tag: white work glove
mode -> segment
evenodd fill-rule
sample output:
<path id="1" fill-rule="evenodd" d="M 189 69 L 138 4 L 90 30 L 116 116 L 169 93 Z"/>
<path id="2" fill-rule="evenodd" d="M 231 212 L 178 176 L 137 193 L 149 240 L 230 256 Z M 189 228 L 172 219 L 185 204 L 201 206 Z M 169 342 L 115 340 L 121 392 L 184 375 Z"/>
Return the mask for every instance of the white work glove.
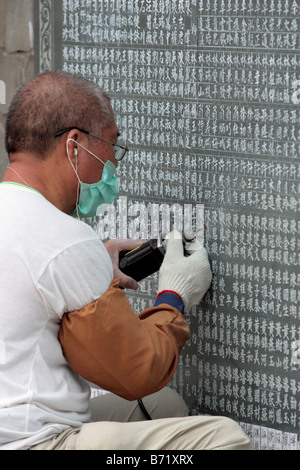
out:
<path id="1" fill-rule="evenodd" d="M 166 290 L 170 290 L 176 292 L 181 298 L 187 310 L 200 302 L 209 288 L 212 280 L 212 275 L 206 249 L 195 242 L 194 250 L 192 242 L 189 246 L 189 256 L 184 256 L 184 252 L 181 234 L 177 231 L 173 231 L 169 236 L 166 252 L 164 259 L 159 272 L 159 292 Z"/>

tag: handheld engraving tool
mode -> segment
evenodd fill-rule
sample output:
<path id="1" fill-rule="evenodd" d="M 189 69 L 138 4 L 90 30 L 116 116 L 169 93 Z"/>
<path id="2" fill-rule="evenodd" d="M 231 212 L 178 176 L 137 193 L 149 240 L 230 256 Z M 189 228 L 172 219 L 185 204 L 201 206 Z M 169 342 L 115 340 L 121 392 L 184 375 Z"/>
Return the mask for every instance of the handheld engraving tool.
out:
<path id="1" fill-rule="evenodd" d="M 163 261 L 166 250 L 167 239 L 160 234 L 157 238 L 148 240 L 138 247 L 128 252 L 120 252 L 119 265 L 120 270 L 125 274 L 133 278 L 138 282 L 143 279 L 158 271 Z M 188 244 L 193 241 L 194 237 L 189 238 L 183 231 L 182 233 L 182 238 L 184 250 L 184 255 L 188 256 L 189 254 L 186 249 Z"/>

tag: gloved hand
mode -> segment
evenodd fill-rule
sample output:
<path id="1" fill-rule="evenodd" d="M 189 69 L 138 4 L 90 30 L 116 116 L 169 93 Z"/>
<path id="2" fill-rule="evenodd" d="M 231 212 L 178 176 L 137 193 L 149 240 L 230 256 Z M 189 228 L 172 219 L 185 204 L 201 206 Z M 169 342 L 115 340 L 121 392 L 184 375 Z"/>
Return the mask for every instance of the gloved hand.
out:
<path id="1" fill-rule="evenodd" d="M 193 253 L 188 256 L 184 256 L 184 252 L 181 234 L 177 231 L 173 231 L 169 236 L 166 252 L 164 259 L 159 272 L 159 292 L 166 290 L 170 290 L 176 292 L 181 298 L 184 304 L 186 310 L 199 303 L 207 291 L 211 283 L 212 275 L 206 249 L 203 247 L 195 246 L 196 249 L 193 250 L 193 243 L 189 247 L 189 252 Z"/>

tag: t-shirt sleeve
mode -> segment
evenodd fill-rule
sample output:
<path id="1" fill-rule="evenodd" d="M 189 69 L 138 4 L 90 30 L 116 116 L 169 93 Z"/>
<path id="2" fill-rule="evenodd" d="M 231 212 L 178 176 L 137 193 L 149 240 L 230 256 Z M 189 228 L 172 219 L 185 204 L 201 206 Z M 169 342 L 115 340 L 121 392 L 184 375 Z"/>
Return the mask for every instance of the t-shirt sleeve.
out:
<path id="1" fill-rule="evenodd" d="M 109 287 L 113 279 L 113 267 L 108 253 L 103 243 L 97 239 L 92 239 L 75 243 L 59 252 L 49 263 L 40 277 L 37 284 L 37 288 L 42 297 L 48 312 L 51 315 L 57 315 L 60 319 L 65 312 L 77 310 L 92 302 L 102 295 Z"/>

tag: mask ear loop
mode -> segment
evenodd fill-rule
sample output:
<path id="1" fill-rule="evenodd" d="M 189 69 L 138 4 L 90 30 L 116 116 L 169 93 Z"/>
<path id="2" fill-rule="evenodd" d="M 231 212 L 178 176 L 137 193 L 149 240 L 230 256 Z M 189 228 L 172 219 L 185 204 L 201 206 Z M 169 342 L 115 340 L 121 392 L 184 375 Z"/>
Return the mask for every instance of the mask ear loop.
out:
<path id="1" fill-rule="evenodd" d="M 76 150 L 75 156 L 76 158 L 76 173 L 78 177 L 77 191 L 76 208 L 77 218 L 81 217 L 79 215 L 79 213 L 78 207 L 80 192 L 80 181 L 77 170 L 78 166 L 78 151 L 76 147 L 74 150 L 74 151 Z"/>
<path id="2" fill-rule="evenodd" d="M 77 142 L 73 139 L 68 139 L 66 143 L 66 149 L 68 158 L 71 165 L 75 173 L 78 180 L 77 188 L 76 207 L 77 216 L 79 219 L 78 203 L 79 201 L 80 185 L 81 182 L 77 171 L 78 163 L 78 152 L 77 148 L 74 149 L 74 153 L 76 151 L 75 155 L 76 159 L 76 169 L 74 166 L 71 160 L 69 155 L 68 142 L 71 141 L 75 142 L 78 146 L 78 142 Z"/>

